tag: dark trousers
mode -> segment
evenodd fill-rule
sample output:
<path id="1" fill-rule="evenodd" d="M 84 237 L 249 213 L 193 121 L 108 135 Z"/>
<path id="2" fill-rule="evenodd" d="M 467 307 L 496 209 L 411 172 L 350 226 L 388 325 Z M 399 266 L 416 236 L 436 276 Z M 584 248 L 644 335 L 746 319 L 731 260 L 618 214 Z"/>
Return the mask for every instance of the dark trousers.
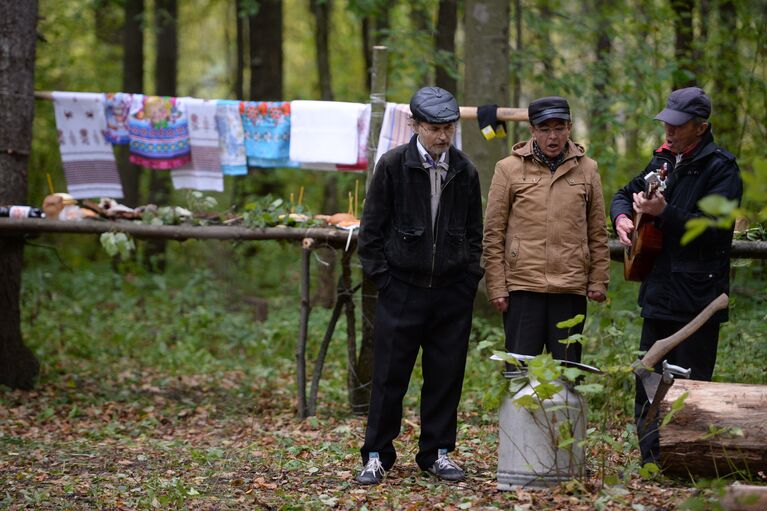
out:
<path id="1" fill-rule="evenodd" d="M 421 391 L 421 432 L 416 462 L 424 471 L 436 461 L 438 449 L 444 448 L 451 452 L 455 448 L 457 424 L 457 410 L 461 394 L 471 326 L 473 302 L 476 289 L 473 279 L 442 288 L 421 288 L 394 279 L 379 293 L 374 328 L 374 366 L 371 398 L 364 444 L 361 453 L 364 465 L 368 460 L 368 452 L 378 452 L 383 466 L 388 471 L 397 459 L 393 441 L 400 433 L 402 414 L 402 403 L 418 353 L 422 348 L 423 385 Z"/>
<path id="2" fill-rule="evenodd" d="M 716 361 L 720 321 L 708 320 L 701 328 L 666 355 L 664 359 L 672 364 L 691 369 L 691 379 L 707 381 L 711 381 Z M 642 463 L 658 463 L 660 451 L 659 446 L 659 416 L 649 422 L 644 421 L 650 405 L 641 382 L 637 377 L 636 381 L 635 404 L 635 413 Z M 640 344 L 640 350 L 647 351 L 656 341 L 670 336 L 688 323 L 682 322 L 644 318 Z M 653 370 L 661 375 L 662 360 Z"/>
<path id="3" fill-rule="evenodd" d="M 503 316 L 507 351 L 524 355 L 539 355 L 545 348 L 555 359 L 581 362 L 581 343 L 562 344 L 560 341 L 575 333 L 583 333 L 584 321 L 568 330 L 555 327 L 557 323 L 571 318 L 579 314 L 586 315 L 587 303 L 585 296 L 570 294 L 554 294 L 523 291 L 514 291 L 509 294 L 509 306 Z"/>

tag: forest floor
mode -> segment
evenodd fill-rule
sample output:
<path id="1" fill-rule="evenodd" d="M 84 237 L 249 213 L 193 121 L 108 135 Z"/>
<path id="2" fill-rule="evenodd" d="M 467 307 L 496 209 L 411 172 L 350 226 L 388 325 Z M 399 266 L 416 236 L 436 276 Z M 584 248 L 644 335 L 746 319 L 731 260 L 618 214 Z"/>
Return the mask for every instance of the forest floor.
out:
<path id="1" fill-rule="evenodd" d="M 408 411 L 398 443 L 399 462 L 379 487 L 359 487 L 352 482 L 360 466 L 358 451 L 364 432 L 364 418 L 351 416 L 340 408 L 304 421 L 298 421 L 288 383 L 293 375 L 283 374 L 275 381 L 248 382 L 242 373 L 173 377 L 149 371 L 113 369 L 110 376 L 89 377 L 77 371 L 32 391 L 3 391 L 0 412 L 0 508 L 11 509 L 290 509 L 464 509 L 567 510 L 614 509 L 649 510 L 675 508 L 696 490 L 664 478 L 650 481 L 633 476 L 617 485 L 601 486 L 598 476 L 544 490 L 497 491 L 496 487 L 497 423 L 495 414 L 462 413 L 456 459 L 467 471 L 467 481 L 456 484 L 443 483 L 420 471 L 413 461 L 417 444 L 418 417 L 413 410 Z M 609 458 L 606 463 L 623 463 Z"/>
<path id="2" fill-rule="evenodd" d="M 253 277 L 243 278 L 238 266 L 229 281 L 206 269 L 191 271 L 180 253 L 180 267 L 161 276 L 115 270 L 108 264 L 83 264 L 74 272 L 57 262 L 39 263 L 25 271 L 22 293 L 22 325 L 25 341 L 42 364 L 37 388 L 26 392 L 0 387 L 0 509 L 18 510 L 291 509 L 407 509 L 618 510 L 715 509 L 723 480 L 693 482 L 670 479 L 639 466 L 636 436 L 631 418 L 634 384 L 629 365 L 635 357 L 641 322 L 635 306 L 636 287 L 616 285 L 609 304 L 590 307 L 584 338 L 585 361 L 607 371 L 598 381 L 604 390 L 589 395 L 589 432 L 586 445 L 587 478 L 540 490 L 498 491 L 496 487 L 498 436 L 498 403 L 508 387 L 498 363 L 489 360 L 489 346 L 503 346 L 503 331 L 496 316 L 475 315 L 460 409 L 457 449 L 451 456 L 468 472 L 466 482 L 446 484 L 419 470 L 415 463 L 419 425 L 420 363 L 416 367 L 405 399 L 402 432 L 397 440 L 398 462 L 379 487 L 360 487 L 352 481 L 361 467 L 359 452 L 364 436 L 365 418 L 350 414 L 348 405 L 345 324 L 338 324 L 319 385 L 318 415 L 301 421 L 296 416 L 295 343 L 299 313 L 292 296 L 298 277 L 288 272 L 268 271 L 262 262 Z M 761 265 L 742 270 L 737 284 L 751 293 L 734 298 L 730 322 L 722 328 L 716 379 L 766 384 L 765 278 Z M 269 277 L 281 286 L 269 301 L 268 318 L 255 317 L 248 292 L 241 284 Z M 316 353 L 331 312 L 317 306 L 309 326 L 309 359 Z M 259 260 L 284 261 L 282 251 L 269 260 L 265 246 Z"/>

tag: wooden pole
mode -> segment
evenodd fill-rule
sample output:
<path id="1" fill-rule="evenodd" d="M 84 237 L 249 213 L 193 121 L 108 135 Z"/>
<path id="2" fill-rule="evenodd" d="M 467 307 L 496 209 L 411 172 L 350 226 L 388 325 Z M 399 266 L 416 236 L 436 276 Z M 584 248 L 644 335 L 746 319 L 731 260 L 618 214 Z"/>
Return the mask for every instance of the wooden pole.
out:
<path id="1" fill-rule="evenodd" d="M 306 351 L 308 331 L 308 324 L 310 312 L 310 262 L 311 252 L 316 241 L 310 238 L 305 238 L 302 243 L 301 262 L 300 295 L 300 305 L 299 334 L 296 349 L 297 377 L 297 411 L 298 417 L 302 419 L 308 416 L 306 389 Z"/>
<path id="2" fill-rule="evenodd" d="M 355 365 L 349 367 L 349 371 L 355 371 L 356 384 L 350 397 L 350 404 L 354 413 L 365 414 L 369 406 L 373 364 L 373 324 L 377 300 L 377 291 L 374 284 L 363 273 L 361 307 L 361 343 Z M 369 189 L 374 170 L 376 148 L 380 133 L 386 103 L 387 81 L 387 69 L 388 61 L 387 48 L 383 46 L 374 46 L 372 55 L 371 78 L 371 124 L 368 142 L 368 168 L 365 191 Z"/>
<path id="3" fill-rule="evenodd" d="M 387 83 L 387 70 L 388 60 L 387 47 L 383 46 L 374 46 L 372 50 L 371 85 L 370 99 L 371 105 L 371 116 L 369 133 L 367 145 L 367 151 L 368 165 L 365 190 L 369 188 L 370 183 L 374 170 L 376 152 L 386 105 Z"/>
<path id="4" fill-rule="evenodd" d="M 332 228 L 292 228 L 288 227 L 252 228 L 237 226 L 150 225 L 126 221 L 100 221 L 96 220 L 68 221 L 29 218 L 25 219 L 0 218 L 0 236 L 20 236 L 28 234 L 46 233 L 95 234 L 107 232 L 123 232 L 140 239 L 165 239 L 181 241 L 188 239 L 249 240 L 289 240 L 298 241 L 309 238 L 338 247 L 345 247 L 349 236 L 349 231 Z M 351 237 L 356 240 L 356 230 Z"/>
<path id="5" fill-rule="evenodd" d="M 376 147 L 385 109 L 387 84 L 386 85 L 387 48 L 383 46 L 374 46 L 373 51 L 373 58 L 371 96 L 371 117 L 370 134 L 368 140 L 368 148 L 369 162 L 374 162 Z M 527 108 L 498 107 L 497 112 L 498 121 L 528 122 Z M 460 106 L 461 119 L 477 119 L 477 106 Z M 38 91 L 34 93 L 35 99 L 52 100 L 52 91 Z M 371 148 L 373 156 L 370 158 Z"/>
<path id="6" fill-rule="evenodd" d="M 527 108 L 516 108 L 498 107 L 496 113 L 498 121 L 527 122 L 528 120 Z M 460 109 L 461 119 L 477 119 L 477 107 L 471 106 L 461 106 Z"/>

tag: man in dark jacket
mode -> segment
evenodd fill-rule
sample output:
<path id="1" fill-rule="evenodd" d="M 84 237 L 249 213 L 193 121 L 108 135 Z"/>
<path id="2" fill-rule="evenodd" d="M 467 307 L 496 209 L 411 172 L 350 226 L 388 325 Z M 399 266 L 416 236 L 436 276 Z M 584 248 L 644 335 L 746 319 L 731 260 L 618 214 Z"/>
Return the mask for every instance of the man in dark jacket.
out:
<path id="1" fill-rule="evenodd" d="M 741 201 L 742 185 L 738 166 L 733 155 L 715 144 L 708 120 L 711 112 L 711 101 L 701 88 L 690 87 L 674 91 L 669 97 L 666 108 L 654 118 L 664 123 L 666 138 L 644 171 L 616 194 L 611 204 L 611 217 L 621 244 L 631 246 L 630 234 L 633 230 L 632 212 L 656 216 L 655 225 L 662 233 L 662 248 L 650 272 L 641 284 L 638 300 L 644 320 L 639 349 L 648 350 L 659 339 L 667 337 L 680 329 L 720 294 L 729 291 L 729 269 L 732 229 L 709 228 L 687 245 L 680 244 L 687 220 L 704 215 L 698 204 L 701 199 L 712 194 Z M 713 317 L 694 334 L 667 355 L 668 362 L 692 369 L 691 378 L 699 380 L 711 381 L 715 364 L 720 324 L 729 318 L 725 309 Z M 648 423 L 644 420 L 649 404 L 642 384 L 637 380 L 635 413 L 643 463 L 658 463 L 659 455 L 657 420 Z M 650 198 L 645 196 L 645 176 L 650 172 L 659 170 L 665 163 L 669 171 L 665 191 Z"/>
<path id="2" fill-rule="evenodd" d="M 358 252 L 364 272 L 375 284 L 379 291 L 374 330 L 374 367 L 371 399 L 364 445 L 361 450 L 364 468 L 355 480 L 361 484 L 378 484 L 397 459 L 393 442 L 400 432 L 403 400 L 418 353 L 422 348 L 423 386 L 421 392 L 421 433 L 416 461 L 420 468 L 444 480 L 455 481 L 464 479 L 464 472 L 447 454 L 455 449 L 458 406 L 461 394 L 471 325 L 474 294 L 483 271 L 480 266 L 482 231 L 481 194 L 477 170 L 464 154 L 451 145 L 460 113 L 456 99 L 447 91 L 437 87 L 426 87 L 416 92 L 410 102 L 414 134 L 409 143 L 385 153 L 378 162 L 366 198 L 361 224 Z"/>

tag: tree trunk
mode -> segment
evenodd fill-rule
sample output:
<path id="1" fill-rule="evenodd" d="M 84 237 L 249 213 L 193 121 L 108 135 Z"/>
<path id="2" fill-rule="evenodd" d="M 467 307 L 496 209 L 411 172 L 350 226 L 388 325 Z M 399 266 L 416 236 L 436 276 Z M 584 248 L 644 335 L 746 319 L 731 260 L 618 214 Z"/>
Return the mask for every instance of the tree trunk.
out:
<path id="1" fill-rule="evenodd" d="M 283 75 L 282 20 L 283 16 L 281 0 L 261 0 L 259 4 L 259 8 L 257 14 L 249 16 L 250 66 L 250 99 L 261 101 L 278 101 L 283 99 Z"/>
<path id="2" fill-rule="evenodd" d="M 317 68 L 321 99 L 325 101 L 333 101 L 332 81 L 329 52 L 330 15 L 332 11 L 331 0 L 310 0 L 312 13 L 315 20 L 315 47 L 317 58 Z M 337 264 L 336 250 L 328 248 L 317 249 L 318 256 L 328 265 L 319 265 L 317 273 L 317 284 L 313 302 L 324 308 L 332 308 L 336 299 L 335 271 Z M 337 180 L 335 175 L 329 174 L 324 178 L 322 211 L 331 214 L 338 211 L 337 196 Z"/>
<path id="3" fill-rule="evenodd" d="M 162 96 L 175 96 L 177 87 L 178 36 L 177 27 L 177 19 L 178 13 L 176 0 L 155 0 L 155 9 L 156 52 L 155 81 L 156 94 Z M 165 172 L 151 171 L 150 179 L 149 202 L 161 206 L 169 205 L 171 191 L 169 175 Z M 165 240 L 154 240 L 147 243 L 144 259 L 145 265 L 151 270 L 161 272 L 165 269 L 166 244 Z"/>
<path id="4" fill-rule="evenodd" d="M 122 84 L 123 92 L 132 93 L 144 93 L 144 34 L 142 25 L 144 13 L 144 0 L 126 0 L 124 7 L 124 21 L 122 35 L 123 57 L 123 71 Z M 129 163 L 129 149 L 127 145 L 118 146 L 117 156 L 124 196 L 123 203 L 130 207 L 137 207 L 140 203 L 139 187 L 141 172 L 141 166 Z"/>
<path id="5" fill-rule="evenodd" d="M 693 14 L 694 0 L 672 0 L 671 5 L 675 13 L 674 21 L 675 39 L 675 57 L 677 65 L 677 70 L 674 76 L 674 89 L 692 86 L 696 85 L 696 78 L 693 65 L 693 46 L 694 42 L 693 23 Z"/>
<path id="6" fill-rule="evenodd" d="M 591 153 L 598 161 L 605 150 L 611 150 L 615 145 L 609 130 L 608 117 L 610 113 L 609 106 L 612 102 L 612 98 L 608 97 L 607 86 L 611 82 L 610 59 L 612 48 L 610 18 L 610 8 L 612 4 L 609 0 L 594 0 L 594 16 L 598 19 L 595 46 L 595 61 L 592 75 L 595 97 L 591 104 L 591 110 L 589 118 L 590 126 L 589 140 Z"/>
<path id="7" fill-rule="evenodd" d="M 455 53 L 455 34 L 457 26 L 457 15 L 458 11 L 457 0 L 440 0 L 436 30 L 435 47 L 438 59 L 436 66 L 436 76 L 435 81 L 436 85 L 456 94 L 458 93 L 457 86 L 457 61 Z"/>
<path id="8" fill-rule="evenodd" d="M 719 46 L 719 56 L 713 60 L 714 71 L 713 76 L 713 89 L 711 93 L 716 105 L 714 127 L 718 143 L 733 152 L 740 144 L 738 114 L 739 106 L 739 86 L 742 74 L 739 53 L 739 35 L 737 27 L 737 9 L 734 0 L 722 0 L 718 6 L 718 29 L 722 38 L 726 37 L 727 43 Z"/>
<path id="9" fill-rule="evenodd" d="M 315 43 L 317 68 L 318 74 L 321 99 L 327 101 L 333 101 L 332 85 L 329 52 L 329 44 L 330 18 L 332 7 L 331 0 L 311 0 L 311 8 L 315 21 Z"/>
<path id="10" fill-rule="evenodd" d="M 411 25 L 411 29 L 414 33 L 432 35 L 434 34 L 434 28 L 431 20 L 432 16 L 428 7 L 423 2 L 415 1 L 410 3 L 409 8 L 410 12 L 409 16 Z M 422 59 L 418 59 L 418 63 L 414 68 L 411 75 L 413 81 L 417 87 L 427 86 L 434 84 L 434 79 L 430 68 Z M 434 52 L 434 58 L 439 61 L 439 56 Z"/>
<path id="11" fill-rule="evenodd" d="M 474 106 L 489 104 L 507 105 L 509 101 L 509 31 L 510 5 L 508 1 L 500 0 L 465 0 L 465 55 L 464 104 Z M 488 141 L 482 136 L 475 121 L 465 121 L 463 125 L 463 147 L 475 164 L 479 172 L 483 198 L 487 196 L 494 169 L 495 163 L 507 155 L 507 138 L 499 138 Z"/>
<path id="12" fill-rule="evenodd" d="M 3 43 L 0 53 L 0 109 L 0 204 L 25 204 L 27 199 L 27 177 L 34 111 L 34 76 L 36 29 L 38 5 L 36 0 L 23 1 L 3 0 L 0 5 L 3 14 L 0 18 L 0 39 Z M 39 364 L 33 353 L 23 343 L 21 329 L 20 298 L 24 241 L 22 237 L 0 237 L 0 383 L 12 388 L 31 389 L 39 371 Z"/>
<path id="13" fill-rule="evenodd" d="M 393 0 L 387 3 L 383 0 L 374 0 L 363 18 L 362 25 L 363 54 L 365 59 L 366 83 L 369 91 L 372 86 L 371 76 L 373 72 L 373 46 L 385 45 L 386 33 L 389 27 L 389 11 L 396 2 Z"/>
<path id="14" fill-rule="evenodd" d="M 749 475 L 753 476 L 759 471 L 767 471 L 767 386 L 709 382 L 689 380 L 677 380 L 669 390 L 661 406 L 660 416 L 664 417 L 668 413 L 671 403 L 684 393 L 688 394 L 683 408 L 675 414 L 669 423 L 660 429 L 660 441 L 661 461 L 666 473 L 684 476 L 720 477 Z"/>
<path id="15" fill-rule="evenodd" d="M 522 20 L 523 14 L 521 0 L 514 0 L 515 47 L 514 48 L 515 57 L 519 58 L 523 56 L 523 27 Z M 511 107 L 521 107 L 521 84 L 522 80 L 521 73 L 512 73 L 512 90 Z M 510 139 L 514 142 L 518 140 L 521 134 L 520 123 L 512 122 L 510 128 L 509 133 Z"/>
<path id="16" fill-rule="evenodd" d="M 234 94 L 235 98 L 242 100 L 244 96 L 245 44 L 245 16 L 242 10 L 242 0 L 235 0 L 236 40 L 235 72 L 234 83 Z"/>

